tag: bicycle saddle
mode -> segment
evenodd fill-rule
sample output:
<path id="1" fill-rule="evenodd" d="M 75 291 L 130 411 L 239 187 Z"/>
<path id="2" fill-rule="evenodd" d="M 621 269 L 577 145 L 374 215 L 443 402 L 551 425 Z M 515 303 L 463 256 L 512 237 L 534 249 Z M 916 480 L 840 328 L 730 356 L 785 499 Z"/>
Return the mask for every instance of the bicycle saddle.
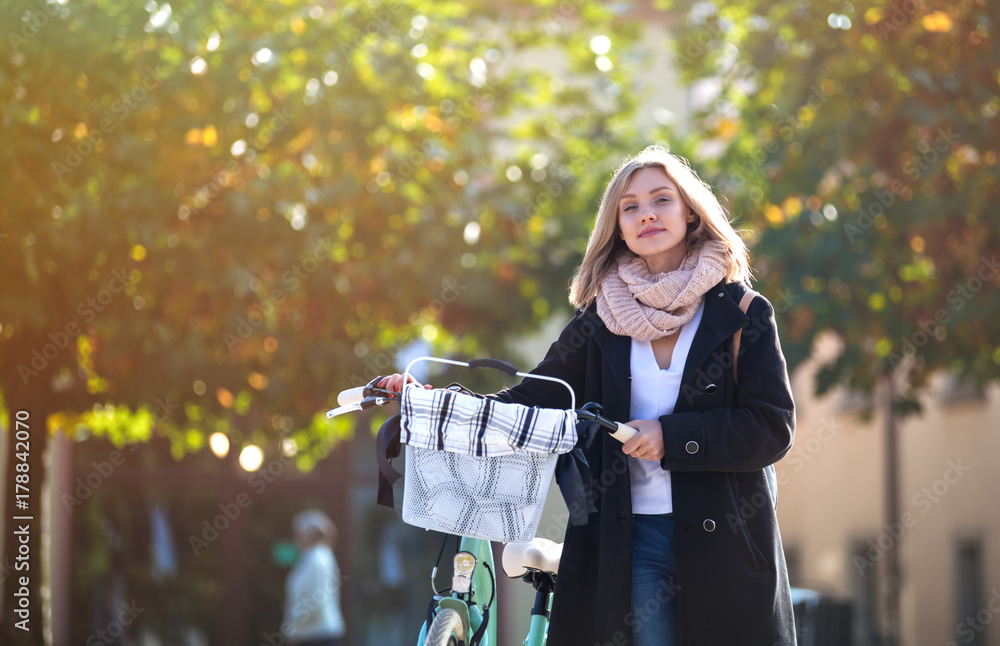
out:
<path id="1" fill-rule="evenodd" d="M 511 578 L 520 578 L 530 570 L 536 570 L 556 575 L 558 569 L 563 545 L 543 538 L 536 538 L 529 542 L 515 543 L 506 544 L 502 553 L 502 567 L 506 575 Z"/>

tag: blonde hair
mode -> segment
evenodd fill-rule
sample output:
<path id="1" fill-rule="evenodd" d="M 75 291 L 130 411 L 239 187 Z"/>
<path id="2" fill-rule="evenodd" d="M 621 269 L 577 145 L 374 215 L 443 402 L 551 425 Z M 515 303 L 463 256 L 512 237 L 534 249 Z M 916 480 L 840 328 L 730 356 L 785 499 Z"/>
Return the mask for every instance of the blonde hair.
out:
<path id="1" fill-rule="evenodd" d="M 623 254 L 633 254 L 619 235 L 619 203 L 633 173 L 640 169 L 660 166 L 676 186 L 685 202 L 697 217 L 696 221 L 689 224 L 686 239 L 689 251 L 706 240 L 717 240 L 726 243 L 729 253 L 728 282 L 742 282 L 749 285 L 751 274 L 748 250 L 743 240 L 733 228 L 724 209 L 709 185 L 699 178 L 686 159 L 672 154 L 660 146 L 651 145 L 633 157 L 627 158 L 615 172 L 601 200 L 594 228 L 591 233 L 583 259 L 573 279 L 570 292 L 570 301 L 576 307 L 587 307 L 595 298 L 602 280 L 609 271 L 615 270 L 618 258 Z"/>

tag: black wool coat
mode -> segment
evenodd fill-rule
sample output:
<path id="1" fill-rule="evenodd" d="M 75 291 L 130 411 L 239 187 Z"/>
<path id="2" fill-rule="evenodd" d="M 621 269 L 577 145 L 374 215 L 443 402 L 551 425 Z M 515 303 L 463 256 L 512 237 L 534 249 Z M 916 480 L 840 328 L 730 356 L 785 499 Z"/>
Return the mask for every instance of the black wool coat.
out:
<path id="1" fill-rule="evenodd" d="M 777 336 L 773 306 L 762 296 L 755 297 L 745 315 L 737 306 L 746 289 L 741 283 L 720 283 L 706 293 L 704 313 L 684 367 L 679 396 L 673 414 L 662 416 L 665 453 L 660 466 L 671 471 L 677 587 L 645 602 L 643 613 L 656 612 L 670 593 L 678 596 L 678 643 L 682 646 L 794 646 L 794 623 L 786 568 L 775 512 L 764 470 L 791 449 L 795 423 L 794 406 L 785 362 Z M 630 645 L 633 625 L 644 618 L 630 610 L 632 517 L 628 459 L 619 442 L 604 433 L 586 451 L 592 474 L 588 496 L 594 499 L 597 512 L 590 514 L 586 525 L 567 527 L 548 634 L 549 646 Z M 607 417 L 622 422 L 630 421 L 630 338 L 610 333 L 592 306 L 576 314 L 533 372 L 562 378 L 574 388 L 578 407 L 587 402 L 600 402 Z M 570 408 L 566 387 L 527 378 L 518 385 L 495 395 L 502 400 L 541 407 Z M 738 388 L 733 373 L 733 334 L 743 328 L 738 360 Z"/>

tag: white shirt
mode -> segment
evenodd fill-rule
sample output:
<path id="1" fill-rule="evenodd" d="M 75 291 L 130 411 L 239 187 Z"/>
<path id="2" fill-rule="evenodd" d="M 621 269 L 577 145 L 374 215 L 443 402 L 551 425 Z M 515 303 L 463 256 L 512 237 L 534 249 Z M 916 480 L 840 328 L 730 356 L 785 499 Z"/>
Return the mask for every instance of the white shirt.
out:
<path id="1" fill-rule="evenodd" d="M 681 327 L 672 355 L 669 370 L 660 369 L 650 342 L 633 339 L 631 345 L 631 401 L 630 420 L 642 419 L 655 420 L 672 413 L 678 398 L 685 363 L 704 310 L 704 297 L 693 318 Z M 633 514 L 661 514 L 672 513 L 672 496 L 670 472 L 661 468 L 660 462 L 628 457 Z"/>
<path id="2" fill-rule="evenodd" d="M 299 640 L 342 637 L 346 629 L 340 608 L 340 590 L 339 569 L 332 551 L 327 545 L 319 543 L 304 550 L 289 573 L 286 582 L 286 598 L 284 618 L 281 628 L 281 633 Z"/>

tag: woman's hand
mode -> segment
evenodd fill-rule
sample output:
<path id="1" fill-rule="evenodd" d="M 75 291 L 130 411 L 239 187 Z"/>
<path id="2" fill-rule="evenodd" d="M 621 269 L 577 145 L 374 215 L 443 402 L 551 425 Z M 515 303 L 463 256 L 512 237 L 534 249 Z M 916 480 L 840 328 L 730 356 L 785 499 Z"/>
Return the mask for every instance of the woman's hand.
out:
<path id="1" fill-rule="evenodd" d="M 662 426 L 659 420 L 633 420 L 625 424 L 640 431 L 621 447 L 625 454 L 635 458 L 652 461 L 659 461 L 665 456 L 663 440 Z"/>
<path id="2" fill-rule="evenodd" d="M 403 383 L 403 375 L 398 373 L 382 378 L 376 385 L 377 387 L 397 393 L 401 391 Z M 419 386 L 421 385 L 410 375 L 408 382 L 413 383 Z M 430 384 L 421 386 L 426 389 L 433 389 Z"/>

